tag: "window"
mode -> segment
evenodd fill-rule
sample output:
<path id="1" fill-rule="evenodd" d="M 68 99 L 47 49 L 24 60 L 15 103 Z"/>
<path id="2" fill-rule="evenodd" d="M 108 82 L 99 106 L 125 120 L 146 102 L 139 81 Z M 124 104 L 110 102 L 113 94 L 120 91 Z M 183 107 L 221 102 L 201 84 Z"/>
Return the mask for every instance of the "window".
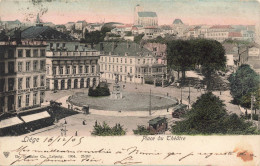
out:
<path id="1" fill-rule="evenodd" d="M 40 92 L 40 103 L 43 103 L 44 102 L 44 98 L 45 94 L 44 92 Z"/>
<path id="2" fill-rule="evenodd" d="M 27 77 L 26 80 L 26 88 L 30 88 L 30 77 Z"/>
<path id="3" fill-rule="evenodd" d="M 120 66 L 120 72 L 122 72 L 122 66 Z"/>
<path id="4" fill-rule="evenodd" d="M 116 66 L 116 70 L 118 73 L 118 66 Z"/>
<path id="5" fill-rule="evenodd" d="M 42 70 L 42 72 L 45 68 L 45 60 L 41 60 L 43 61 L 40 61 L 40 70 Z"/>
<path id="6" fill-rule="evenodd" d="M 38 57 L 38 49 L 34 49 L 33 52 L 33 57 Z"/>
<path id="7" fill-rule="evenodd" d="M 53 75 L 56 75 L 56 67 L 53 67 Z"/>
<path id="8" fill-rule="evenodd" d="M 62 45 L 64 49 L 66 45 L 66 44 L 64 42 Z"/>
<path id="9" fill-rule="evenodd" d="M 114 71 L 114 65 L 111 67 L 113 67 L 112 71 Z"/>
<path id="10" fill-rule="evenodd" d="M 33 71 L 37 71 L 38 63 L 38 61 L 33 61 Z"/>
<path id="11" fill-rule="evenodd" d="M 107 64 L 105 64 L 105 70 L 107 70 Z"/>
<path id="12" fill-rule="evenodd" d="M 76 66 L 73 66 L 73 74 L 76 74 Z"/>
<path id="13" fill-rule="evenodd" d="M 37 82 L 38 76 L 34 76 L 36 77 L 33 77 L 33 87 L 37 87 Z"/>
<path id="14" fill-rule="evenodd" d="M 111 57 L 109 57 L 109 62 L 111 62 Z"/>
<path id="15" fill-rule="evenodd" d="M 81 74 L 83 70 L 83 66 L 80 66 L 79 69 L 79 73 Z"/>
<path id="16" fill-rule="evenodd" d="M 22 89 L 23 78 L 18 78 L 18 88 L 19 90 Z"/>
<path id="17" fill-rule="evenodd" d="M 56 43 L 56 48 L 59 48 L 60 44 L 58 43 Z"/>
<path id="18" fill-rule="evenodd" d="M 5 83 L 5 79 L 0 79 L 0 92 L 4 92 Z"/>
<path id="19" fill-rule="evenodd" d="M 143 64 L 145 64 L 145 59 L 143 59 Z"/>
<path id="20" fill-rule="evenodd" d="M 26 57 L 31 57 L 31 50 L 26 50 Z"/>
<path id="21" fill-rule="evenodd" d="M 138 59 L 138 64 L 140 64 L 140 59 Z"/>
<path id="22" fill-rule="evenodd" d="M 22 96 L 18 96 L 18 105 L 17 105 L 19 109 L 21 106 L 22 100 Z"/>
<path id="23" fill-rule="evenodd" d="M 10 91 L 14 90 L 14 78 L 8 78 L 8 91 Z"/>
<path id="24" fill-rule="evenodd" d="M 4 49 L 0 49 L 0 59 L 4 59 L 5 55 L 4 56 L 5 52 Z"/>
<path id="25" fill-rule="evenodd" d="M 49 75 L 49 67 L 48 65 L 46 71 L 47 75 Z"/>
<path id="26" fill-rule="evenodd" d="M 130 73 L 132 73 L 132 67 L 130 67 Z"/>
<path id="27" fill-rule="evenodd" d="M 89 73 L 89 66 L 85 66 L 85 73 Z"/>
<path id="28" fill-rule="evenodd" d="M 45 86 L 45 83 L 44 76 L 41 76 L 40 85 L 41 86 Z"/>
<path id="29" fill-rule="evenodd" d="M 109 72 L 111 70 L 111 66 L 109 64 Z"/>
<path id="30" fill-rule="evenodd" d="M 8 58 L 14 58 L 14 50 L 10 49 L 9 51 L 8 49 Z"/>
<path id="31" fill-rule="evenodd" d="M 75 51 L 78 51 L 78 45 L 75 45 Z"/>
<path id="32" fill-rule="evenodd" d="M 116 58 L 117 62 L 118 64 L 118 58 Z"/>
<path id="33" fill-rule="evenodd" d="M 130 59 L 130 64 L 132 64 L 132 59 Z"/>
<path id="34" fill-rule="evenodd" d="M 53 43 L 50 43 L 50 49 L 53 49 Z"/>
<path id="35" fill-rule="evenodd" d="M 154 47 L 153 50 L 154 51 L 156 52 L 157 51 L 157 47 Z"/>
<path id="36" fill-rule="evenodd" d="M 114 59 L 113 57 L 113 61 L 114 63 Z"/>
<path id="37" fill-rule="evenodd" d="M 59 67 L 59 74 L 62 75 L 63 75 L 63 67 Z"/>
<path id="38" fill-rule="evenodd" d="M 30 62 L 26 62 L 26 70 L 27 72 L 30 71 Z"/>
<path id="39" fill-rule="evenodd" d="M 127 66 L 125 66 L 125 71 L 127 74 Z"/>
<path id="40" fill-rule="evenodd" d="M 123 63 L 122 57 L 121 59 L 121 63 Z"/>
<path id="41" fill-rule="evenodd" d="M 24 50 L 20 49 L 18 51 L 18 56 L 19 58 L 23 57 L 23 51 Z"/>
<path id="42" fill-rule="evenodd" d="M 125 63 L 127 63 L 127 58 L 125 58 Z"/>
<path id="43" fill-rule="evenodd" d="M 66 68 L 66 74 L 70 74 L 70 67 L 68 65 Z"/>
<path id="44" fill-rule="evenodd" d="M 92 73 L 95 73 L 95 66 L 92 66 Z"/>
<path id="45" fill-rule="evenodd" d="M 30 96 L 28 93 L 26 96 L 26 106 L 29 106 Z"/>
<path id="46" fill-rule="evenodd" d="M 0 74 L 4 74 L 5 72 L 5 62 L 0 62 Z"/>
<path id="47" fill-rule="evenodd" d="M 43 49 L 40 50 L 40 55 L 41 57 L 45 57 L 46 55 L 45 50 Z"/>
<path id="48" fill-rule="evenodd" d="M 101 61 L 103 61 L 103 57 L 101 57 Z"/>
<path id="49" fill-rule="evenodd" d="M 37 93 L 34 93 L 33 96 L 33 105 L 36 105 L 37 103 Z"/>
<path id="50" fill-rule="evenodd" d="M 8 73 L 14 73 L 14 62 L 8 62 Z"/>
<path id="51" fill-rule="evenodd" d="M 105 62 L 107 62 L 107 57 L 105 57 Z"/>
<path id="52" fill-rule="evenodd" d="M 22 72 L 22 66 L 23 62 L 18 62 L 18 72 Z"/>

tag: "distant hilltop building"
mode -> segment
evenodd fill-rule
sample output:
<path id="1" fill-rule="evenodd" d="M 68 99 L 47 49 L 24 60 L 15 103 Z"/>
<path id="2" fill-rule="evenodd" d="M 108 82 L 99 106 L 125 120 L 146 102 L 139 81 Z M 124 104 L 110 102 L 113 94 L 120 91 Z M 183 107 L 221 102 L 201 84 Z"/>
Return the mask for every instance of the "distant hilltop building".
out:
<path id="1" fill-rule="evenodd" d="M 135 8 L 134 19 L 134 24 L 137 25 L 141 25 L 145 27 L 148 26 L 158 26 L 158 18 L 156 12 L 146 11 L 144 11 L 142 7 L 138 4 Z"/>

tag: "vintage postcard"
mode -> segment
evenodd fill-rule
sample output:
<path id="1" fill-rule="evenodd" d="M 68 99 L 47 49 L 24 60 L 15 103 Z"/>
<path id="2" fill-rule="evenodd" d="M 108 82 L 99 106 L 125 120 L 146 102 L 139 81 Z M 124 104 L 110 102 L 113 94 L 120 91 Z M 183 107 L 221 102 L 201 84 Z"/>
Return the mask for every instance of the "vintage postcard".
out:
<path id="1" fill-rule="evenodd" d="M 256 0 L 0 0 L 0 165 L 151 165 L 191 165 L 260 166 L 260 84 L 259 80 L 260 64 L 260 2 Z"/>

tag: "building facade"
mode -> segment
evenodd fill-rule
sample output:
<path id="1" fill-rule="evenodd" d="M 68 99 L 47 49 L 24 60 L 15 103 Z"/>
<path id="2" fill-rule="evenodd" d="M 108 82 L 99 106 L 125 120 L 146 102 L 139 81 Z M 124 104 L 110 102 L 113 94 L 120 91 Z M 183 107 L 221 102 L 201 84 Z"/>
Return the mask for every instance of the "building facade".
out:
<path id="1" fill-rule="evenodd" d="M 154 55 L 152 52 L 135 43 L 125 42 L 118 43 L 110 42 L 105 42 L 97 46 L 97 49 L 100 50 L 100 68 L 101 78 L 107 80 L 115 80 L 115 75 L 118 75 L 119 81 L 123 82 L 138 83 L 145 83 L 145 78 L 148 77 L 161 78 L 166 72 L 166 66 L 162 64 L 158 64 Z"/>
<path id="2" fill-rule="evenodd" d="M 52 42 L 49 44 L 53 47 L 47 47 L 46 64 L 46 76 L 47 78 L 46 83 L 47 89 L 53 90 L 57 90 L 74 89 L 83 88 L 96 87 L 99 83 L 99 67 L 98 63 L 99 59 L 99 52 L 95 50 L 86 47 L 78 42 Z M 59 47 L 62 45 L 62 48 Z"/>
<path id="3" fill-rule="evenodd" d="M 158 26 L 158 18 L 156 12 L 147 11 L 143 11 L 143 8 L 139 5 L 138 4 L 135 8 L 134 19 L 134 24 L 137 25 L 141 25 L 145 27 L 148 26 Z"/>
<path id="4" fill-rule="evenodd" d="M 0 47 L 0 113 L 7 112 L 13 112 L 25 110 L 29 108 L 36 107 L 40 106 L 44 101 L 46 81 L 45 72 L 45 66 L 46 62 L 45 57 L 46 51 L 45 53 L 46 44 L 45 42 L 27 41 L 23 41 L 19 44 L 15 42 L 1 42 Z"/>

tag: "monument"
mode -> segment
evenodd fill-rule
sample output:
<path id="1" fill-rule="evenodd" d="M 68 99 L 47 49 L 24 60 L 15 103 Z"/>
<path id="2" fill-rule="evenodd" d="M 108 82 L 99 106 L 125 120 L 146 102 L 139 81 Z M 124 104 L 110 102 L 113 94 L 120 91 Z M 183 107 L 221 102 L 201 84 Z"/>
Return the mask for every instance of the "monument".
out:
<path id="1" fill-rule="evenodd" d="M 115 84 L 113 86 L 113 90 L 111 94 L 111 98 L 114 99 L 122 99 L 123 96 L 122 95 L 121 87 L 120 86 L 118 82 L 119 82 L 119 75 L 117 74 L 115 74 Z"/>

